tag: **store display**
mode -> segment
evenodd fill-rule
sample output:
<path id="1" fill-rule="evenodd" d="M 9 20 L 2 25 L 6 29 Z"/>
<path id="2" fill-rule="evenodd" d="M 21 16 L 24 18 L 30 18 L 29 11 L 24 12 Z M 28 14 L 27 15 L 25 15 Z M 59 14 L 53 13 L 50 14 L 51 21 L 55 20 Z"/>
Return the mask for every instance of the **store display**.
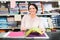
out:
<path id="1" fill-rule="evenodd" d="M 14 19 L 14 16 L 8 16 L 7 19 L 8 22 L 12 21 L 16 21 Z"/>
<path id="2" fill-rule="evenodd" d="M 46 17 L 40 17 L 40 20 L 43 20 L 41 22 L 45 28 L 48 28 L 49 27 L 48 23 L 49 25 L 48 20 L 48 18 Z"/>
<path id="3" fill-rule="evenodd" d="M 25 1 L 25 0 L 23 1 L 23 0 L 2 0 L 0 1 L 0 37 L 1 39 L 3 38 L 3 39 L 9 38 L 9 39 L 13 39 L 16 40 L 16 39 L 21 39 L 21 38 L 23 39 L 26 40 L 26 39 L 29 40 L 29 39 L 32 39 L 33 40 L 34 39 L 34 40 L 37 39 L 37 40 L 40 40 L 41 39 L 41 40 L 46 40 L 46 39 L 50 40 L 51 37 L 54 37 L 52 36 L 53 34 L 55 34 L 55 32 L 59 33 L 60 31 L 59 29 L 60 29 L 60 3 L 57 1 L 48 0 L 48 1 L 29 1 L 29 0 L 27 0 Z M 34 28 L 28 29 L 27 30 L 21 30 L 21 22 L 23 22 L 25 24 L 24 21 L 22 21 L 22 19 L 24 17 L 24 15 L 29 15 L 28 6 L 29 4 L 36 4 L 38 8 L 38 11 L 37 11 L 36 16 L 40 18 L 40 20 L 39 19 L 37 19 L 39 22 L 38 23 L 43 23 L 41 25 L 43 25 L 41 27 L 43 26 L 47 30 L 44 30 L 45 32 L 43 33 L 43 31 L 40 30 L 43 30 L 43 29 L 38 28 L 40 27 L 40 24 L 37 24 L 38 27 L 34 26 Z M 52 35 L 50 34 L 53 33 Z M 33 23 L 36 24 L 36 23 Z M 27 24 L 29 26 L 29 25 Z M 3 15 L 2 15 L 3 14 Z M 34 19 L 33 19 L 34 20 Z M 28 22 L 27 22 L 28 23 Z M 33 25 L 32 25 L 33 26 Z M 58 29 L 58 30 L 57 29 Z M 46 32 L 46 33 L 45 33 Z M 54 33 L 53 33 L 54 32 Z M 51 37 L 50 37 L 51 36 Z M 54 36 L 55 37 L 55 36 Z M 56 38 L 57 38 L 57 37 Z M 53 38 L 52 38 L 53 39 Z"/>
<path id="4" fill-rule="evenodd" d="M 16 20 L 14 21 L 21 21 L 21 15 L 15 15 L 14 19 Z"/>
<path id="5" fill-rule="evenodd" d="M 6 32 L 5 31 L 5 30 L 0 29 L 0 33 Z M 0 34 L 0 36 L 1 36 L 1 35 Z"/>
<path id="6" fill-rule="evenodd" d="M 0 19 L 0 28 L 7 28 L 8 27 L 7 22 L 7 21 L 6 17 L 1 16 Z"/>
<path id="7" fill-rule="evenodd" d="M 28 3 L 24 2 L 25 3 L 19 3 L 19 6 L 21 14 L 28 14 Z"/>
<path id="8" fill-rule="evenodd" d="M 15 27 L 17 26 L 17 22 L 15 21 L 14 16 L 11 16 L 7 17 L 8 26 Z"/>
<path id="9" fill-rule="evenodd" d="M 0 14 L 4 14 L 2 15 L 7 14 L 9 13 L 9 3 L 11 2 L 1 3 L 0 1 Z"/>
<path id="10" fill-rule="evenodd" d="M 8 14 L 8 8 L 0 8 L 0 14 Z"/>
<path id="11" fill-rule="evenodd" d="M 49 37 L 45 32 L 43 35 L 37 36 L 32 35 L 28 37 L 25 36 L 25 32 L 19 31 L 21 32 L 8 32 L 3 35 L 4 38 L 7 38 L 5 37 L 10 38 L 29 38 L 27 39 L 31 38 L 30 39 L 32 38 L 37 39 L 41 39 L 39 38 L 44 39 L 49 39 Z M 35 32 L 34 34 L 36 34 Z"/>
<path id="12" fill-rule="evenodd" d="M 51 21 L 50 19 L 51 19 L 51 16 L 53 16 L 53 15 L 51 15 L 53 13 L 57 11 L 52 11 L 52 9 L 55 9 L 52 7 L 53 6 L 52 3 L 54 3 L 54 2 L 42 2 L 42 1 L 16 1 L 14 0 L 14 1 L 7 1 L 6 3 L 4 2 L 2 3 L 2 2 L 0 2 L 0 17 L 2 16 L 6 16 L 6 18 L 5 17 L 0 18 L 0 28 L 8 28 L 10 25 L 11 27 L 18 27 L 18 24 L 20 28 L 21 23 L 20 23 L 24 15 L 26 15 L 30 13 L 28 12 L 28 6 L 29 4 L 36 4 L 38 8 L 38 11 L 36 15 L 38 15 L 38 16 L 42 21 L 41 21 L 43 24 L 45 28 L 50 28 L 51 27 L 51 24 L 54 25 L 54 27 L 56 26 L 57 27 L 58 26 L 58 27 L 60 26 L 59 20 L 60 20 L 60 18 L 59 18 L 60 16 L 54 16 L 54 17 L 52 17 L 53 24 L 52 24 L 52 22 L 50 22 Z M 42 9 L 44 10 L 44 14 L 41 14 L 42 13 Z M 2 14 L 6 14 L 6 15 L 2 15 Z M 12 4 L 14 4 L 13 6 Z M 51 13 L 51 14 L 48 13 Z M 47 5 L 49 5 L 47 6 Z M 42 7 L 42 6 L 44 6 Z M 7 15 L 7 14 L 9 14 Z M 2 27 L 2 26 L 4 26 Z M 51 12 L 50 11 L 51 11 Z M 59 12 L 58 12 L 59 13 Z M 57 13 L 56 13 L 57 14 Z M 23 16 L 22 15 L 23 15 Z"/>
<path id="13" fill-rule="evenodd" d="M 12 4 L 10 6 L 11 8 L 15 8 L 16 5 L 15 0 L 13 0 L 15 1 L 11 0 L 10 4 Z"/>
<path id="14" fill-rule="evenodd" d="M 15 27 L 17 26 L 17 23 L 14 21 L 10 21 L 9 23 L 8 21 L 8 26 Z"/>
<path id="15" fill-rule="evenodd" d="M 36 32 L 32 32 L 32 34 L 31 32 L 29 36 L 28 34 L 28 37 L 46 37 L 43 33 L 42 35 Z"/>
<path id="16" fill-rule="evenodd" d="M 10 15 L 14 15 L 19 14 L 19 13 L 18 9 L 15 8 L 11 8 L 10 11 Z"/>
<path id="17" fill-rule="evenodd" d="M 52 16 L 53 23 L 54 27 L 59 28 L 60 28 L 60 15 L 54 15 L 56 16 Z"/>
<path id="18" fill-rule="evenodd" d="M 7 35 L 10 37 L 24 37 L 25 36 L 25 32 L 11 32 Z"/>
<path id="19" fill-rule="evenodd" d="M 27 31 L 26 31 L 25 35 L 28 36 L 32 33 L 34 33 L 34 32 L 39 34 L 42 35 L 43 35 L 43 32 L 40 31 L 42 30 L 36 27 L 35 27 L 33 28 L 32 28 Z"/>

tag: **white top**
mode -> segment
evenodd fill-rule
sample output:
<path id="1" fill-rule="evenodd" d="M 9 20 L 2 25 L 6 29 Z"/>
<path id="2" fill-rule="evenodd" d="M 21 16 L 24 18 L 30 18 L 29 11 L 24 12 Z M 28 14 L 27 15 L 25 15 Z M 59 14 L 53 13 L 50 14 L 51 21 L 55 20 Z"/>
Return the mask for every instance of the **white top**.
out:
<path id="1" fill-rule="evenodd" d="M 24 28 L 29 29 L 33 27 L 38 27 L 42 29 L 42 30 L 46 30 L 45 29 L 42 23 L 42 19 L 41 21 L 40 18 L 36 16 L 35 18 L 31 18 L 30 15 L 24 15 L 24 16 L 21 22 L 21 27 L 26 27 Z"/>

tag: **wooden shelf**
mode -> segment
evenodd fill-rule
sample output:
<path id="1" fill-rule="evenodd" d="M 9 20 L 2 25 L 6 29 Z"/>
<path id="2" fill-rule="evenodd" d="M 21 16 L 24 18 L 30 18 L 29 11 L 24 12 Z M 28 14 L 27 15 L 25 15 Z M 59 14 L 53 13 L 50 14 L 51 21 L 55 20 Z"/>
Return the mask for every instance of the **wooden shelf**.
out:
<path id="1" fill-rule="evenodd" d="M 21 14 L 0 14 L 0 16 L 12 16 L 19 15 Z"/>
<path id="2" fill-rule="evenodd" d="M 11 27 L 9 28 L 0 28 L 1 29 L 20 29 L 20 27 Z"/>
<path id="3" fill-rule="evenodd" d="M 54 13 L 50 13 L 48 14 L 35 14 L 38 15 L 60 15 L 60 14 L 54 14 L 56 13 L 52 14 Z M 23 15 L 28 15 L 26 14 L 20 14 Z"/>

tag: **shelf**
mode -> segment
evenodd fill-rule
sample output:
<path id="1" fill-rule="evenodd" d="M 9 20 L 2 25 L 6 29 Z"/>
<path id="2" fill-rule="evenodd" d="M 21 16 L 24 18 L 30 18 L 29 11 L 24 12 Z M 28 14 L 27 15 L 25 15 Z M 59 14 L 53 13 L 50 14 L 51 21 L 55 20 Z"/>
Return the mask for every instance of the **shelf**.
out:
<path id="1" fill-rule="evenodd" d="M 48 2 L 55 2 L 60 1 L 60 0 L 14 0 L 17 1 L 37 1 Z M 12 1 L 10 0 L 0 0 L 1 1 Z"/>
<path id="2" fill-rule="evenodd" d="M 35 14 L 38 15 L 52 15 L 50 14 Z"/>
<path id="3" fill-rule="evenodd" d="M 20 27 L 11 27 L 9 28 L 0 28 L 1 29 L 20 29 Z"/>
<path id="4" fill-rule="evenodd" d="M 14 21 L 16 21 L 17 23 L 18 24 L 21 25 L 21 24 L 19 24 L 17 21 L 21 22 L 21 19 L 23 15 L 27 15 L 28 14 L 28 10 L 27 7 L 25 8 L 25 6 L 28 6 L 27 4 L 28 4 L 28 2 L 33 2 L 33 3 L 37 1 L 39 1 L 36 3 L 38 7 L 38 14 L 35 15 L 39 15 L 40 18 L 40 15 L 45 15 L 49 17 L 53 16 L 53 15 L 60 15 L 59 13 L 51 13 L 47 10 L 48 12 L 47 13 L 44 12 L 44 14 L 41 14 L 42 11 L 40 10 L 43 9 L 40 7 L 41 5 L 40 5 L 40 1 L 44 1 L 45 3 L 48 3 L 53 1 L 54 2 L 53 0 L 48 0 L 47 2 L 46 0 L 33 0 L 31 1 L 31 0 L 16 0 L 16 1 L 20 1 L 18 3 L 22 1 L 26 2 L 24 4 L 19 4 L 19 6 L 23 6 L 23 7 L 21 7 L 21 8 L 19 7 L 20 8 L 19 11 L 21 14 L 13 14 L 13 12 L 10 14 L 10 13 L 0 14 L 0 16 L 7 16 L 8 17 L 8 16 L 14 16 Z M 8 29 L 7 32 L 9 29 L 20 29 L 20 26 L 19 27 L 17 26 L 18 27 L 0 28 L 0 29 Z M 52 10 L 54 10 L 54 9 L 60 9 L 60 8 L 53 8 Z M 4 0 L 4 1 L 11 1 L 11 0 Z M 46 27 L 46 28 L 50 28 L 50 27 Z M 14 13 L 17 11 L 14 11 Z M 0 0 L 1 2 L 2 0 Z M 24 14 L 24 12 L 26 13 Z M 33 2 L 33 1 L 35 1 Z M 18 5 L 17 6 L 18 7 Z M 50 16 L 50 15 L 52 15 Z M 17 4 L 17 3 L 16 3 Z M 49 9 L 49 8 L 48 8 Z M 5 9 L 4 9 L 5 10 Z M 41 11 L 41 12 L 40 11 Z M 21 15 L 22 15 L 22 16 Z M 42 16 L 43 17 L 43 16 Z M 12 20 L 12 19 L 11 19 Z"/>
<path id="5" fill-rule="evenodd" d="M 0 16 L 12 16 L 19 15 L 21 14 L 0 14 Z"/>
<path id="6" fill-rule="evenodd" d="M 0 0 L 1 1 L 11 1 L 9 0 Z"/>
<path id="7" fill-rule="evenodd" d="M 38 15 L 60 15 L 60 14 L 50 13 L 48 14 L 35 14 Z M 28 15 L 26 14 L 20 14 L 23 15 Z"/>
<path id="8" fill-rule="evenodd" d="M 56 9 L 60 9 L 60 8 L 53 8 L 53 10 Z"/>
<path id="9" fill-rule="evenodd" d="M 0 16 L 8 16 L 8 14 L 0 14 Z"/>
<path id="10" fill-rule="evenodd" d="M 60 1 L 58 0 L 15 0 L 18 1 L 47 1 L 45 2 L 52 1 Z"/>
<path id="11" fill-rule="evenodd" d="M 48 2 L 53 2 L 60 1 L 60 0 L 14 0 L 17 1 L 37 1 Z M 0 0 L 1 1 L 12 1 L 10 0 Z"/>

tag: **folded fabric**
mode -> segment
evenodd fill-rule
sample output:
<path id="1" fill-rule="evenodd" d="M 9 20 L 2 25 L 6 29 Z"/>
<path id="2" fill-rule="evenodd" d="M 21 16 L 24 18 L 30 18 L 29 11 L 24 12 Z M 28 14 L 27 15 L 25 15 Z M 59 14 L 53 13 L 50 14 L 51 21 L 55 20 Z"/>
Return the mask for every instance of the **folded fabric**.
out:
<path id="1" fill-rule="evenodd" d="M 17 23 L 15 22 L 8 22 L 8 26 L 17 26 Z"/>
<path id="2" fill-rule="evenodd" d="M 8 25 L 0 25 L 0 28 L 8 28 Z"/>
<path id="3" fill-rule="evenodd" d="M 10 14 L 18 14 L 19 13 L 18 9 L 10 9 Z"/>
<path id="4" fill-rule="evenodd" d="M 10 37 L 21 37 L 25 36 L 25 32 L 21 32 L 23 31 L 19 32 L 11 32 L 7 35 Z"/>
<path id="5" fill-rule="evenodd" d="M 26 37 L 46 37 L 43 33 L 42 35 L 36 32 L 31 32 L 33 33 L 29 33 L 31 34 Z"/>
<path id="6" fill-rule="evenodd" d="M 32 28 L 27 31 L 26 30 L 25 36 L 27 36 L 31 34 L 29 33 L 36 32 L 40 34 L 43 35 L 43 32 L 41 31 L 42 30 L 36 27 L 34 27 Z"/>

